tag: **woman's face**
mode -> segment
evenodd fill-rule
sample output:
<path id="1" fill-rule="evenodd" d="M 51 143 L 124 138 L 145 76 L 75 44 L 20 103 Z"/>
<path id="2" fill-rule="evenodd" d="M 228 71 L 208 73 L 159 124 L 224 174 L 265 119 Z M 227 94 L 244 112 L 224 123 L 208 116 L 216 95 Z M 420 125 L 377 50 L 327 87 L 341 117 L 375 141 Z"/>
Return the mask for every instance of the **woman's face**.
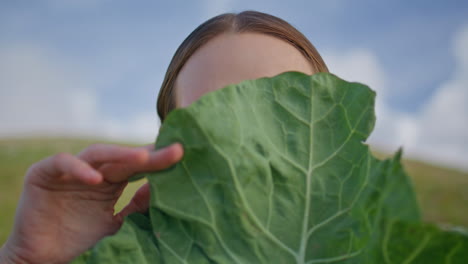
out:
<path id="1" fill-rule="evenodd" d="M 216 37 L 204 45 L 191 56 L 182 69 L 177 77 L 175 82 L 176 100 L 176 107 L 186 107 L 204 94 L 224 87 L 230 84 L 238 83 L 244 80 L 261 78 L 262 77 L 271 77 L 286 71 L 296 71 L 305 73 L 310 75 L 314 73 L 313 68 L 304 56 L 292 45 L 283 40 L 263 34 L 255 33 L 227 33 Z"/>

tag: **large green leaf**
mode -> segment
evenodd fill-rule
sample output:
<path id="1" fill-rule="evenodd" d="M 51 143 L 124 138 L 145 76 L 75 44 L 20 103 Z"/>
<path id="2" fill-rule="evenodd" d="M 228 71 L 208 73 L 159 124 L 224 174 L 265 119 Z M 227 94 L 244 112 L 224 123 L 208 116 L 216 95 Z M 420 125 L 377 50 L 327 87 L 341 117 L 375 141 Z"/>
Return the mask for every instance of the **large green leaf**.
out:
<path id="1" fill-rule="evenodd" d="M 466 236 L 440 231 L 436 228 L 419 224 L 419 212 L 411 185 L 401 167 L 399 153 L 391 160 L 379 161 L 371 155 L 368 147 L 364 144 L 374 125 L 374 92 L 362 84 L 346 82 L 330 74 L 317 74 L 310 76 L 290 71 L 275 77 L 242 82 L 208 94 L 187 108 L 173 111 L 163 124 L 156 144 L 157 148 L 179 141 L 184 145 L 185 153 L 183 160 L 171 169 L 155 173 L 148 177 L 152 193 L 149 217 L 131 217 L 116 235 L 103 239 L 97 246 L 76 261 L 96 263 L 114 254 L 113 262 L 130 263 L 129 258 L 142 264 L 146 253 L 148 263 L 401 263 L 419 260 L 427 245 L 432 245 L 431 252 L 438 250 L 434 243 L 420 243 L 425 237 L 411 234 L 408 230 L 418 230 L 417 234 L 431 233 L 445 237 L 443 251 L 438 259 L 428 257 L 424 263 L 468 258 Z M 404 253 L 399 245 L 404 245 Z"/>

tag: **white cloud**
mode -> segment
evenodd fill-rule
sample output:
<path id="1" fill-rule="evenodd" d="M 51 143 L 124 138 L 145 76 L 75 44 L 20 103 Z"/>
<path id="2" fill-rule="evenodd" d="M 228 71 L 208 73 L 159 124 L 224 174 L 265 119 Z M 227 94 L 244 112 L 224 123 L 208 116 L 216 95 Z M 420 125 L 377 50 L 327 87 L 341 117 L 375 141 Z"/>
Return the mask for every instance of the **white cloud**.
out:
<path id="1" fill-rule="evenodd" d="M 456 36 L 454 42 L 454 54 L 456 61 L 456 69 L 451 79 L 442 85 L 434 94 L 429 101 L 424 104 L 418 120 L 420 128 L 420 134 L 417 143 L 420 144 L 420 154 L 430 159 L 438 158 L 444 162 L 457 164 L 468 171 L 468 24 Z"/>
<path id="2" fill-rule="evenodd" d="M 377 91 L 376 109 L 377 121 L 375 129 L 368 142 L 388 151 L 395 151 L 400 145 L 404 148 L 406 156 L 427 161 L 455 167 L 464 170 L 468 170 L 468 26 L 466 26 L 455 36 L 454 45 L 454 55 L 457 61 L 456 70 L 450 80 L 440 86 L 433 95 L 417 113 L 404 113 L 390 107 L 386 102 L 386 87 L 390 82 L 386 77 L 385 72 L 376 55 L 369 50 L 355 50 L 343 54 L 330 52 L 324 54 L 324 58 L 332 72 L 349 81 L 357 81 L 367 84 L 373 89 Z"/>
<path id="3" fill-rule="evenodd" d="M 0 49 L 0 85 L 0 118 L 2 125 L 1 134 L 23 133 L 25 131 L 37 132 L 52 128 L 59 130 L 67 129 L 70 121 L 79 120 L 81 124 L 87 123 L 94 118 L 93 113 L 96 108 L 93 91 L 84 86 L 83 82 L 72 72 L 66 70 L 66 66 L 57 64 L 55 58 L 49 53 L 34 46 L 8 46 Z M 85 103 L 83 111 L 77 111 L 76 107 Z"/>
<path id="4" fill-rule="evenodd" d="M 0 136 L 4 137 L 45 136 L 55 136 L 59 135 L 97 137 L 109 139 L 142 142 L 150 142 L 154 141 L 158 126 L 156 113 L 152 112 L 136 114 L 127 120 L 105 117 L 100 111 L 97 94 L 92 82 L 88 81 L 84 73 L 71 65 L 67 65 L 65 60 L 52 52 L 36 46 L 28 45 L 17 45 L 0 47 L 0 108 Z"/>
<path id="5" fill-rule="evenodd" d="M 102 125 L 103 129 L 101 132 L 107 139 L 114 140 L 133 141 L 141 143 L 151 143 L 155 141 L 157 134 L 159 126 L 159 121 L 155 113 L 148 112 L 146 113 L 140 113 L 130 119 L 126 120 L 108 119 L 103 121 Z"/>
<path id="6" fill-rule="evenodd" d="M 369 86 L 378 93 L 379 97 L 381 97 L 385 94 L 386 78 L 383 68 L 375 54 L 369 50 L 363 49 L 360 49 L 345 53 L 325 52 L 323 56 L 332 73 L 337 73 L 340 77 L 349 81 L 365 82 L 365 84 Z"/>

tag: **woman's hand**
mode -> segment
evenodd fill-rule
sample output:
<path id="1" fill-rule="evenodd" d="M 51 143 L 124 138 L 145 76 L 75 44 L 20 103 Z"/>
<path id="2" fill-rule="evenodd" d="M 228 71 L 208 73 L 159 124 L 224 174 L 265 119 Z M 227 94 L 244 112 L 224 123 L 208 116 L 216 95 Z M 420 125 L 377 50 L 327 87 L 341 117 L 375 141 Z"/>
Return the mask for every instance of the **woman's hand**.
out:
<path id="1" fill-rule="evenodd" d="M 181 159 L 183 152 L 182 146 L 178 144 L 154 151 L 150 147 L 140 148 L 134 148 L 111 145 L 98 144 L 89 147 L 76 156 L 64 153 L 58 154 L 34 164 L 27 173 L 23 191 L 16 213 L 14 229 L 7 242 L 0 251 L 0 263 L 67 263 L 88 249 L 105 236 L 115 233 L 120 227 L 123 217 L 134 212 L 141 212 L 147 210 L 149 201 L 149 190 L 148 185 L 144 185 L 135 195 L 131 202 L 118 214 L 114 216 L 114 206 L 128 182 L 128 178 L 134 174 L 140 172 L 162 170 L 172 165 Z"/>

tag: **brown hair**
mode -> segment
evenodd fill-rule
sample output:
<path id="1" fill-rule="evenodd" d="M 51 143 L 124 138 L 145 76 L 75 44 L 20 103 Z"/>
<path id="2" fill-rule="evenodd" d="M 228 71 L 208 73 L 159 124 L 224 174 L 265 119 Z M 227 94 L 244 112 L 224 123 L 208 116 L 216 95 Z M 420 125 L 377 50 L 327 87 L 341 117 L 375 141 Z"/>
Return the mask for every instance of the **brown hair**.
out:
<path id="1" fill-rule="evenodd" d="M 170 111 L 176 107 L 174 86 L 176 78 L 184 65 L 191 56 L 198 49 L 203 45 L 221 33 L 230 32 L 240 33 L 245 32 L 255 32 L 273 36 L 285 40 L 297 48 L 306 58 L 310 63 L 315 72 L 328 72 L 327 67 L 320 55 L 315 48 L 306 37 L 295 28 L 287 22 L 277 17 L 267 14 L 255 11 L 245 11 L 238 14 L 231 13 L 227 13 L 219 15 L 210 19 L 199 26 L 183 41 L 176 51 L 170 63 L 164 78 L 157 101 L 157 108 L 158 114 L 162 122 Z"/>

